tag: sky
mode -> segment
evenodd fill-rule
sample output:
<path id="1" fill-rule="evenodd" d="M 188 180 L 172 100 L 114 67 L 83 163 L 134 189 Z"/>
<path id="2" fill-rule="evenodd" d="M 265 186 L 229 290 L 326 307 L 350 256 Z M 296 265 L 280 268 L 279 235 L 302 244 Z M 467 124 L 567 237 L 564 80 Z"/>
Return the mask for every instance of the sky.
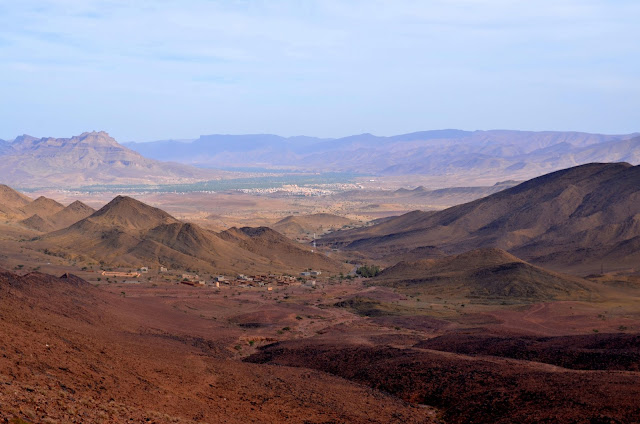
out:
<path id="1" fill-rule="evenodd" d="M 336 137 L 367 132 L 385 136 L 423 130 L 451 128 L 466 129 L 572 130 L 616 134 L 640 131 L 640 2 L 633 0 L 549 0 L 527 1 L 491 0 L 227 0 L 0 0 L 0 139 L 10 140 L 23 133 L 39 136 L 69 137 L 90 130 L 106 130 L 120 142 L 195 138 L 202 134 L 272 133 L 287 136 L 300 135 Z"/>

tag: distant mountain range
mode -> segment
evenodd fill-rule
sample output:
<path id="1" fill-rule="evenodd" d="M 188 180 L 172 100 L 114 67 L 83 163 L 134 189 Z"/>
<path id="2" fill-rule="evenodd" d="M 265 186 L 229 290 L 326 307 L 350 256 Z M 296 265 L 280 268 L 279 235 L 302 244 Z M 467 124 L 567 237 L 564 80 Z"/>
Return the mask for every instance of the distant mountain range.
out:
<path id="1" fill-rule="evenodd" d="M 504 180 L 523 180 L 564 168 L 591 162 L 626 162 L 640 165 L 640 133 L 620 135 L 607 135 L 572 132 L 534 132 L 501 130 L 483 131 L 435 130 L 385 137 L 364 134 L 335 139 L 327 139 L 301 136 L 287 138 L 274 135 L 207 135 L 194 140 L 168 140 L 144 143 L 119 143 L 104 132 L 89 132 L 69 138 L 39 138 L 23 135 L 12 141 L 0 141 L 0 183 L 23 187 L 79 186 L 109 184 L 174 184 L 217 179 L 227 175 L 224 171 L 211 169 L 255 168 L 280 169 L 308 172 L 346 172 L 385 176 L 420 175 L 450 178 L 455 186 L 455 179 L 481 182 L 485 185 Z"/>
<path id="2" fill-rule="evenodd" d="M 89 132 L 69 138 L 37 138 L 26 135 L 18 137 L 11 142 L 0 141 L 0 183 L 24 187 L 49 187 L 61 185 L 75 187 L 83 185 L 106 184 L 137 184 L 180 183 L 219 178 L 221 172 L 199 169 L 179 163 L 164 163 L 148 158 L 119 144 L 105 132 Z"/>
<path id="3" fill-rule="evenodd" d="M 373 175 L 448 175 L 479 174 L 522 179 L 584 163 L 625 161 L 634 164 L 640 163 L 640 133 L 617 135 L 607 135 L 576 132 L 535 132 L 502 130 L 480 131 L 466 131 L 452 129 L 418 132 L 387 137 L 364 134 L 335 139 L 325 139 L 310 137 L 282 137 L 268 134 L 248 135 L 204 135 L 193 141 L 164 141 L 141 143 L 124 143 L 128 147 L 150 158 L 213 167 L 263 167 L 315 171 L 356 172 Z"/>

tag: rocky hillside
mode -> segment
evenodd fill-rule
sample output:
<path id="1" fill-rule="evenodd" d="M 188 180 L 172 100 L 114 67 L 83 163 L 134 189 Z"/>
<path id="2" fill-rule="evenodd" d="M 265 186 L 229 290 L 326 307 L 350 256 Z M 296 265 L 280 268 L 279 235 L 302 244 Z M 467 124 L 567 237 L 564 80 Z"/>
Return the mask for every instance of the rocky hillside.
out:
<path id="1" fill-rule="evenodd" d="M 0 184 L 0 219 L 10 220 L 24 217 L 25 213 L 21 210 L 34 200 L 4 184 Z"/>
<path id="2" fill-rule="evenodd" d="M 219 273 L 276 272 L 298 272 L 303 269 L 312 268 L 328 271 L 339 271 L 343 265 L 317 252 L 313 253 L 269 228 L 231 230 L 219 234 L 205 229 L 195 224 L 181 222 L 163 211 L 126 196 L 117 196 L 100 210 L 64 229 L 46 234 L 35 242 L 38 246 L 60 254 L 106 262 L 111 265 L 133 267 L 162 265 L 183 270 L 193 269 Z"/>
<path id="3" fill-rule="evenodd" d="M 232 326 L 225 320 L 190 314 L 161 300 L 165 295 L 136 298 L 118 296 L 71 275 L 61 278 L 39 273 L 19 275 L 0 269 L 0 354 L 0 422 L 7 423 L 101 423 L 219 423 L 274 422 L 435 423 L 423 409 L 413 408 L 400 401 L 338 378 L 324 374 L 249 364 L 234 359 L 235 345 L 246 336 L 242 328 Z"/>
<path id="4" fill-rule="evenodd" d="M 601 267 L 637 267 L 640 256 L 640 167 L 625 163 L 594 163 L 562 170 L 539 177 L 481 199 L 434 213 L 415 211 L 370 227 L 335 233 L 323 239 L 323 244 L 364 252 L 374 257 L 401 260 L 405 254 L 429 246 L 435 246 L 450 254 L 483 247 L 499 247 L 531 262 L 562 267 L 572 266 L 589 267 L 593 271 Z"/>
<path id="5" fill-rule="evenodd" d="M 75 201 L 66 207 L 54 200 L 43 196 L 41 196 L 34 200 L 17 191 L 6 185 L 0 185 L 0 219 L 3 219 L 7 222 L 17 222 L 23 226 L 33 230 L 44 232 L 48 232 L 64 228 L 92 214 L 95 210 L 79 201 Z"/>
<path id="6" fill-rule="evenodd" d="M 187 182 L 217 178 L 221 173 L 203 170 L 175 163 L 164 163 L 149 159 L 121 145 L 105 132 L 89 132 L 69 138 L 37 138 L 26 135 L 20 136 L 0 150 L 0 173 L 3 183 L 25 187 L 49 187 L 60 185 L 76 187 L 84 185 L 105 184 L 149 184 Z"/>
<path id="7" fill-rule="evenodd" d="M 510 303 L 533 302 L 560 300 L 592 300 L 599 297 L 598 290 L 595 284 L 579 278 L 560 274 L 531 265 L 500 249 L 489 248 L 475 250 L 461 254 L 440 259 L 430 259 L 411 262 L 403 261 L 385 270 L 373 280 L 376 285 L 390 286 L 413 295 L 443 296 L 449 298 L 461 298 L 505 301 Z"/>
<path id="8" fill-rule="evenodd" d="M 316 213 L 316 214 L 288 216 L 280 220 L 271 226 L 273 229 L 286 236 L 293 239 L 312 239 L 314 232 L 318 237 L 330 231 L 334 231 L 344 227 L 355 226 L 357 223 L 351 219 L 332 214 L 324 213 Z"/>

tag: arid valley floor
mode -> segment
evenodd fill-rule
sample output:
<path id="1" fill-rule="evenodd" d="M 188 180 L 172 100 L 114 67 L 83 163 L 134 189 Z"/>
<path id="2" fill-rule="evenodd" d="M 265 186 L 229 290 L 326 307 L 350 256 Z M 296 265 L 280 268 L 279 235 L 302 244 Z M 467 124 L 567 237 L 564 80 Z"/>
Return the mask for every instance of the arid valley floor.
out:
<path id="1" fill-rule="evenodd" d="M 0 419 L 10 423 L 124 422 L 475 423 L 640 423 L 640 287 L 637 242 L 636 167 L 612 164 L 579 167 L 527 182 L 427 194 L 424 189 L 374 191 L 320 197 L 260 196 L 244 193 L 140 194 L 129 197 L 49 191 L 27 198 L 4 186 L 0 266 Z M 625 182 L 616 189 L 628 199 L 594 212 L 588 208 L 607 193 L 602 188 L 612 180 Z M 360 265 L 379 263 L 384 271 L 372 279 L 353 273 Z M 586 237 L 593 249 L 586 251 L 581 243 L 586 221 L 594 237 Z M 214 278 L 222 273 L 227 278 L 216 284 Z M 318 276 L 300 273 L 321 270 Z M 400 215 L 414 209 L 431 210 Z M 254 279 L 238 279 L 240 272 Z M 316 232 L 317 247 L 310 245 Z"/>

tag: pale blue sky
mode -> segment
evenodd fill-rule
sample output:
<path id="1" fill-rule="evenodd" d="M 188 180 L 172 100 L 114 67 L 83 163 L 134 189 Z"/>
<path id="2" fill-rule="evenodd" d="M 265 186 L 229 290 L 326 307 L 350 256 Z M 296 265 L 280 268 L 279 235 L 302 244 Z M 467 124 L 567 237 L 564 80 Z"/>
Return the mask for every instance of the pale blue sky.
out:
<path id="1" fill-rule="evenodd" d="M 120 141 L 194 137 L 214 133 L 273 133 L 284 135 L 341 136 L 365 132 L 387 135 L 439 128 L 480 129 L 575 130 L 610 133 L 640 132 L 640 1 L 552 0 L 524 1 L 492 0 L 390 1 L 364 0 L 272 1 L 152 0 L 0 0 L 0 138 L 11 139 L 23 132 L 38 136 L 69 136 L 90 130 L 106 130 Z"/>

